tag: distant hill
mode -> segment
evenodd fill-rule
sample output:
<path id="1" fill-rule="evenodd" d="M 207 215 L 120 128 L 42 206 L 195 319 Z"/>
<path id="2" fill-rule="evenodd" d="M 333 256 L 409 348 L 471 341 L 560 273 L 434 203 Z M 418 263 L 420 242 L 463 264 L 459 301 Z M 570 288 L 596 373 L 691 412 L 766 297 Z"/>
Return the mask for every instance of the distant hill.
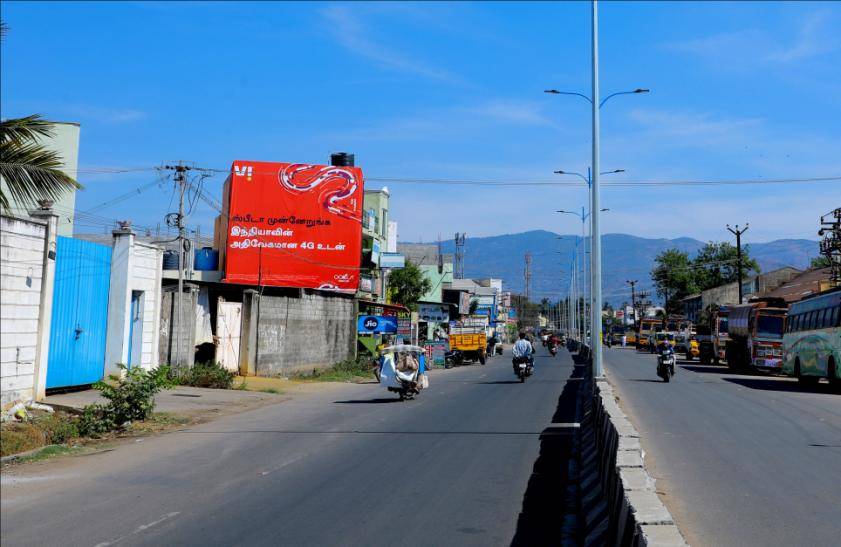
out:
<path id="1" fill-rule="evenodd" d="M 547 231 L 538 230 L 521 233 L 467 239 L 465 246 L 465 276 L 471 278 L 495 277 L 503 279 L 505 288 L 519 293 L 523 290 L 524 252 L 532 252 L 532 295 L 535 300 L 545 297 L 553 299 L 568 286 L 568 273 L 573 248 L 581 237 L 573 234 L 562 235 Z M 649 239 L 626 234 L 606 234 L 603 238 L 603 257 L 604 299 L 616 306 L 630 299 L 630 290 L 625 280 L 634 279 L 639 281 L 638 290 L 652 290 L 650 274 L 655 256 L 664 250 L 677 247 L 693 256 L 705 243 L 685 236 L 674 239 Z M 758 261 L 763 271 L 789 266 L 802 269 L 808 266 L 810 259 L 818 255 L 818 241 L 786 239 L 749 245 L 750 255 Z M 443 243 L 443 253 L 455 253 L 454 243 L 450 240 Z"/>

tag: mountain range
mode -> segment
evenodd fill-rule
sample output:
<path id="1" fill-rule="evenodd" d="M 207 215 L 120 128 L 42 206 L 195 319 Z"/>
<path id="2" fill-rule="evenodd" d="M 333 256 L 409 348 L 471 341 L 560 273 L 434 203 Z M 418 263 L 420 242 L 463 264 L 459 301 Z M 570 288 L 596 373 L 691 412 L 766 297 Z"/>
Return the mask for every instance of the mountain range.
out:
<path id="1" fill-rule="evenodd" d="M 464 247 L 465 278 L 502 278 L 506 290 L 522 293 L 524 285 L 525 252 L 531 253 L 532 299 L 538 301 L 544 297 L 554 300 L 565 294 L 568 284 L 573 249 L 580 239 L 579 235 L 564 235 L 542 230 L 486 237 L 467 238 Z M 627 280 L 638 280 L 637 292 L 649 292 L 653 300 L 657 300 L 650 277 L 655 257 L 664 250 L 675 248 L 685 251 L 692 257 L 704 246 L 704 242 L 686 237 L 671 239 L 649 239 L 626 234 L 605 234 L 602 239 L 604 299 L 615 306 L 630 300 L 630 289 Z M 819 255 L 819 244 L 817 240 L 795 239 L 781 239 L 763 243 L 752 243 L 746 246 L 751 257 L 757 260 L 763 272 L 787 266 L 805 270 L 812 258 Z M 442 252 L 455 253 L 454 241 L 450 240 L 442 243 Z"/>

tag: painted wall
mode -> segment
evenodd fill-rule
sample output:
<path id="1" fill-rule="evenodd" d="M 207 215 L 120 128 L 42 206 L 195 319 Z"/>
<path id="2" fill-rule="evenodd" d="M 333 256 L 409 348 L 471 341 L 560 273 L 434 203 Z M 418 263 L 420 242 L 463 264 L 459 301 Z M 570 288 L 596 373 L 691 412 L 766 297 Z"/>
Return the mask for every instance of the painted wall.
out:
<path id="1" fill-rule="evenodd" d="M 255 374 L 259 376 L 282 376 L 298 371 L 308 372 L 317 369 L 325 368 L 343 360 L 354 357 L 356 345 L 356 308 L 354 299 L 346 296 L 304 292 L 301 296 L 260 296 L 257 326 L 257 345 Z"/>
<path id="2" fill-rule="evenodd" d="M 138 242 L 133 232 L 116 230 L 114 234 L 109 301 L 105 372 L 106 376 L 117 372 L 116 364 L 129 364 L 149 370 L 158 366 L 159 362 L 158 346 L 160 339 L 159 333 L 161 320 L 162 270 L 163 249 L 154 245 Z M 132 296 L 139 296 L 139 301 L 132 305 Z"/>
<path id="3" fill-rule="evenodd" d="M 451 283 L 453 279 L 453 265 L 450 263 L 444 263 L 442 273 L 439 273 L 437 265 L 423 265 L 419 266 L 425 278 L 429 279 L 432 286 L 431 290 L 424 294 L 420 300 L 426 302 L 443 302 L 442 297 L 442 292 L 445 283 Z"/>
<path id="4" fill-rule="evenodd" d="M 36 355 L 38 343 L 38 324 L 41 308 L 41 285 L 44 262 L 44 243 L 48 228 L 43 224 L 21 219 L 2 216 L 0 220 L 0 387 L 0 395 L 3 407 L 16 400 L 31 400 L 34 394 Z"/>
<path id="5" fill-rule="evenodd" d="M 55 135 L 51 138 L 38 139 L 48 150 L 57 151 L 63 162 L 60 169 L 75 180 L 78 174 L 78 158 L 80 134 L 80 124 L 71 122 L 54 122 L 53 131 Z M 58 235 L 72 237 L 74 229 L 73 222 L 76 192 L 75 190 L 67 190 L 55 202 L 53 209 L 58 216 Z M 20 217 L 28 217 L 28 213 L 37 206 L 33 203 L 18 203 L 12 200 L 10 204 L 12 215 Z M 0 176 L 0 183 L 3 187 L 5 193 L 6 185 Z"/>

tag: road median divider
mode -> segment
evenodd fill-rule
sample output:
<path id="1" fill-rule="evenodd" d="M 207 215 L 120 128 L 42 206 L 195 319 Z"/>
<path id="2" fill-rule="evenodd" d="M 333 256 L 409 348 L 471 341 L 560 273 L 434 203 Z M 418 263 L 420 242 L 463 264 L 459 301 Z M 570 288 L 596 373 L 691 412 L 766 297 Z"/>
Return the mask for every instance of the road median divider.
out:
<path id="1" fill-rule="evenodd" d="M 657 495 L 654 480 L 646 471 L 644 465 L 645 456 L 641 446 L 639 433 L 620 408 L 615 398 L 613 388 L 607 381 L 600 379 L 592 389 L 584 389 L 580 391 L 582 419 L 577 475 L 585 545 L 648 546 L 687 546 L 668 510 Z"/>

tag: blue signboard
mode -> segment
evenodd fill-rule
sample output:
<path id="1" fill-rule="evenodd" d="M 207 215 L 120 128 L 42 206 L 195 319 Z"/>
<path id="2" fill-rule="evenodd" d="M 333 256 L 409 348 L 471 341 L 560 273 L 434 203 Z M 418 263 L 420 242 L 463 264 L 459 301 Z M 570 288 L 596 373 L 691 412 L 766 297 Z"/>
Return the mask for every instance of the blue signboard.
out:
<path id="1" fill-rule="evenodd" d="M 482 306 L 478 306 L 476 310 L 475 311 L 475 315 L 484 315 L 489 317 L 493 316 L 491 307 Z"/>
<path id="2" fill-rule="evenodd" d="M 398 321 L 396 316 L 381 316 L 363 315 L 358 318 L 358 333 L 376 334 L 383 333 L 393 334 L 397 333 L 398 327 Z"/>

